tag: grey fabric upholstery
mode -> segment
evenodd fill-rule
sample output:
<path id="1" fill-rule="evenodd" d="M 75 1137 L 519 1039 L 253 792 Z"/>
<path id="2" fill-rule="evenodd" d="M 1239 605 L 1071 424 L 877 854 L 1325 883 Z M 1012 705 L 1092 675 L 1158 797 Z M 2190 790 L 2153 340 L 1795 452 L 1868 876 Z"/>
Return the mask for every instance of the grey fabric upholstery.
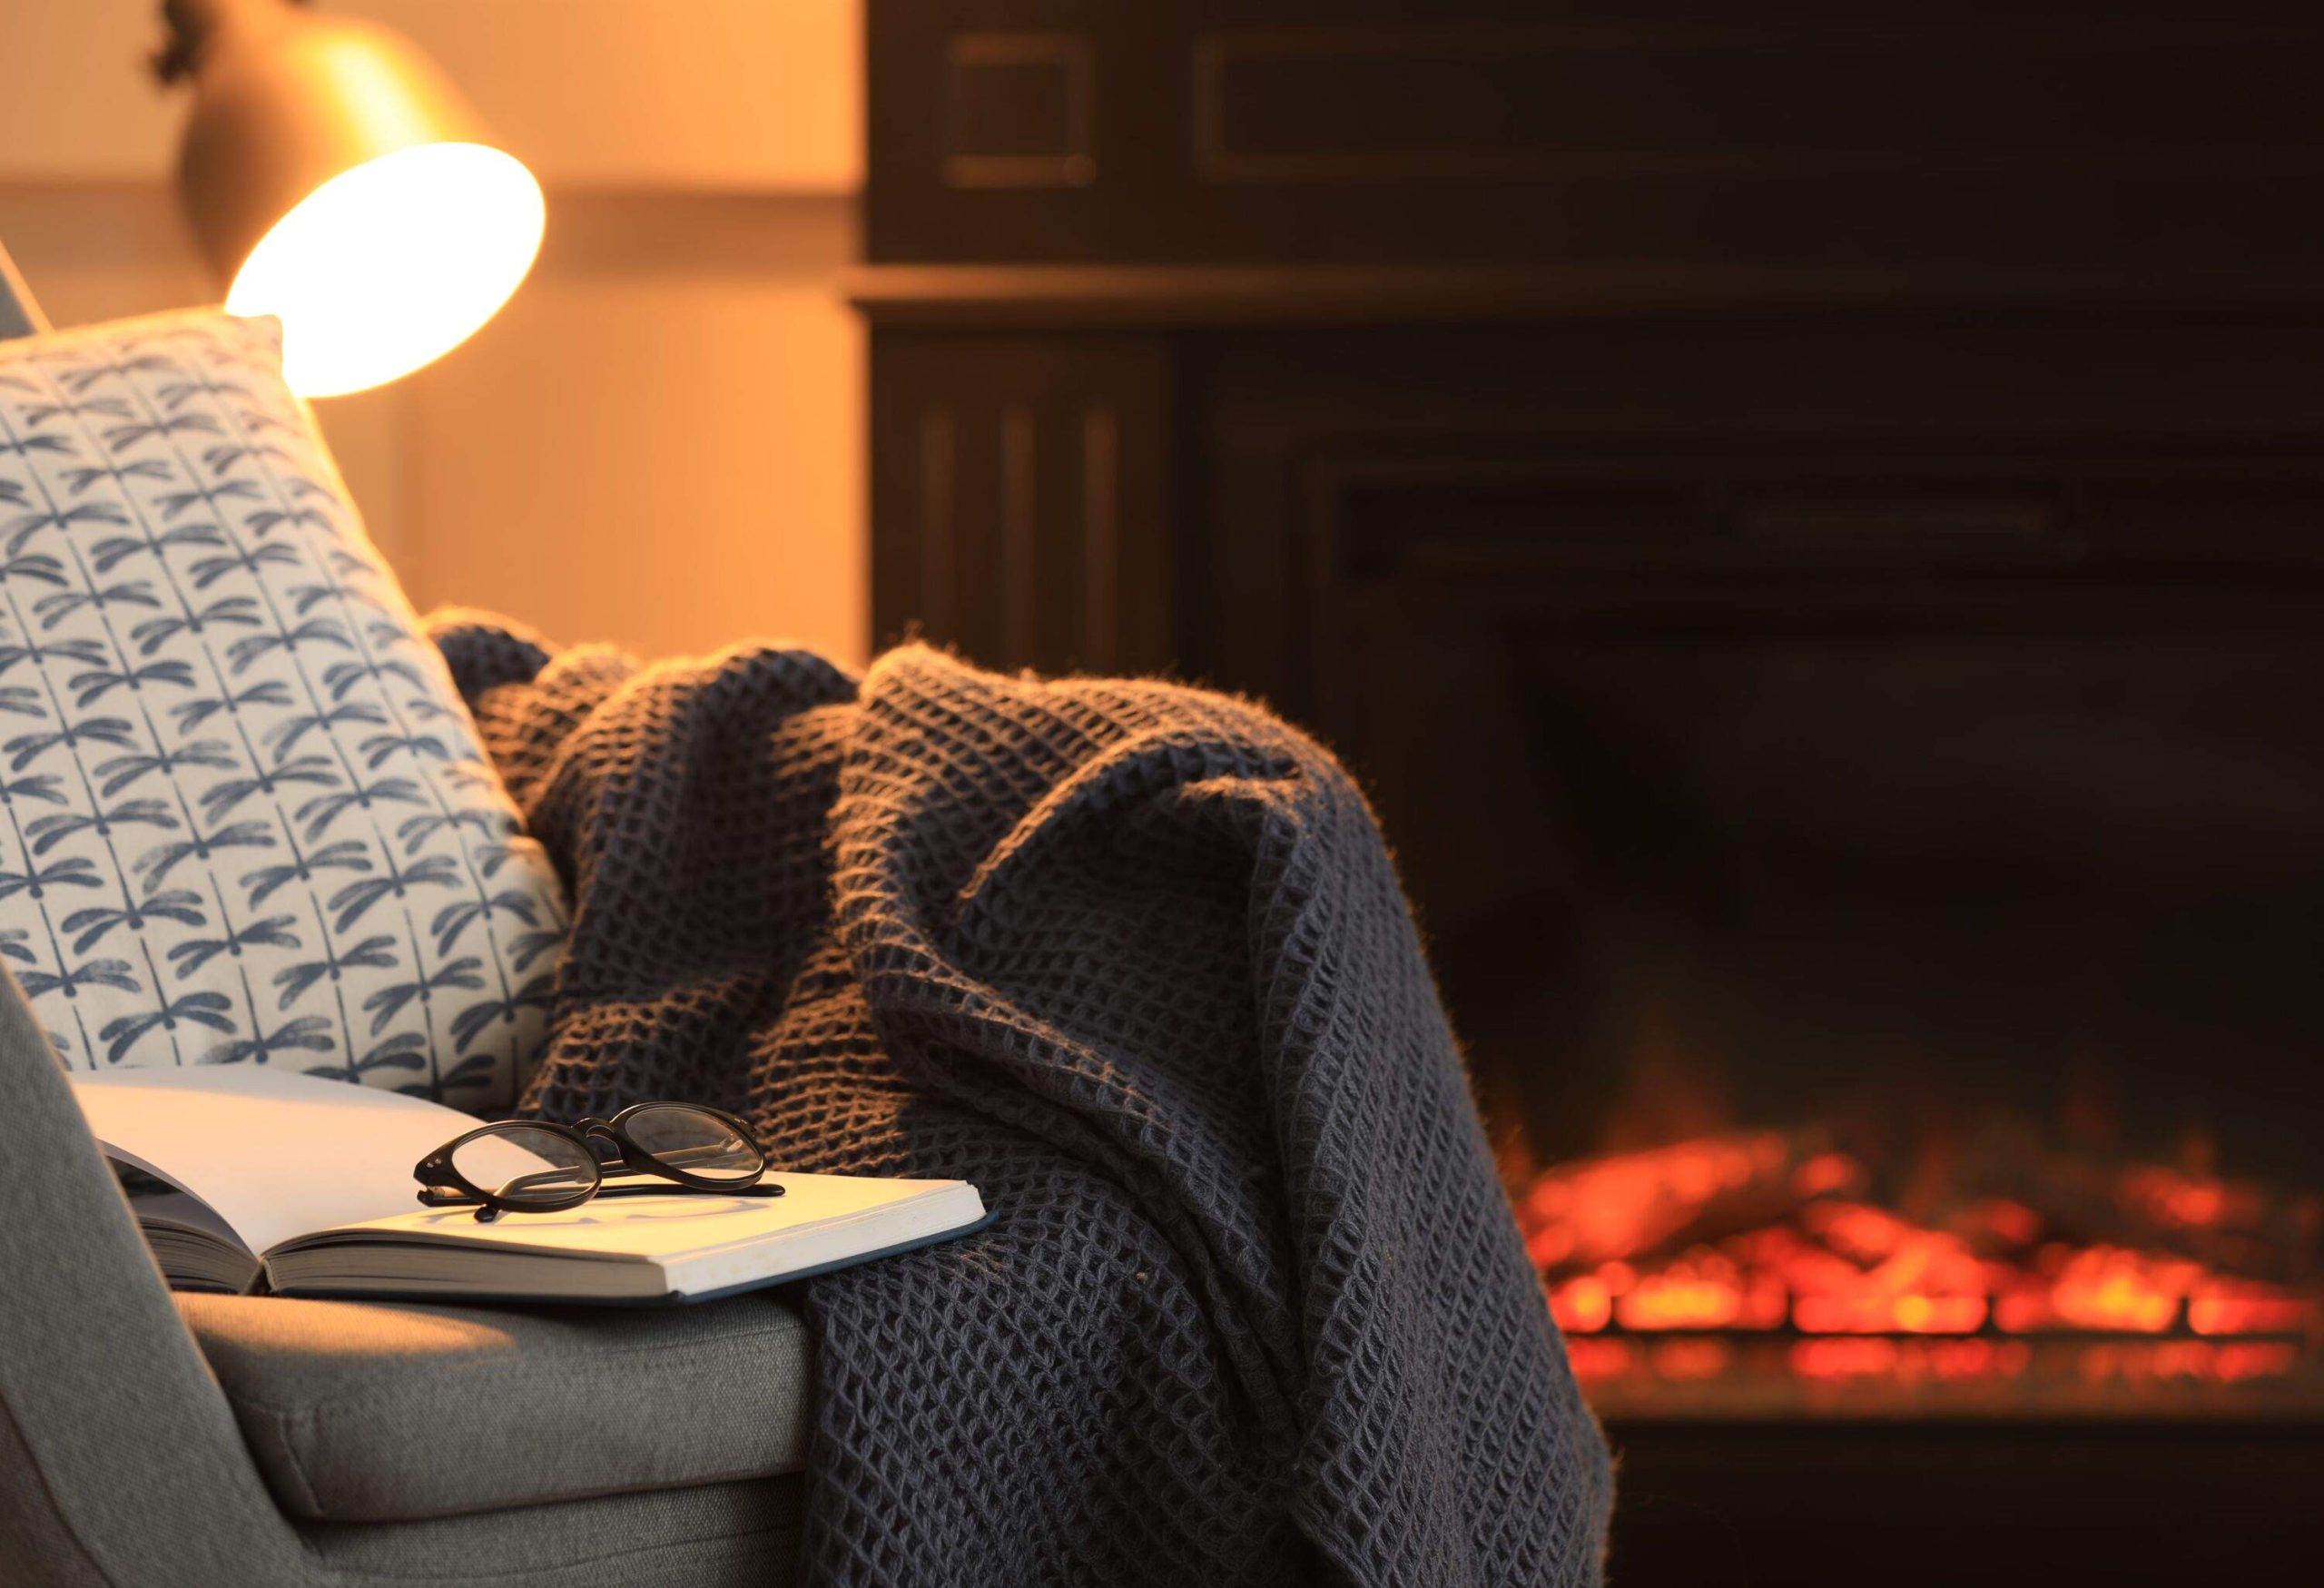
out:
<path id="1" fill-rule="evenodd" d="M 39 1583 L 48 1588 L 105 1588 L 105 1579 L 71 1530 L 59 1508 L 44 1494 L 25 1494 L 22 1487 L 25 1476 L 39 1471 L 12 1416 L 0 1414 L 0 1583 Z"/>
<path id="2" fill-rule="evenodd" d="M 419 1522 L 292 1525 L 271 1497 L 224 1394 L 171 1299 L 42 1034 L 5 969 L 0 967 L 0 1094 L 12 1110 L 6 1149 L 0 1151 L 0 1583 L 10 1588 L 568 1588 L 786 1583 L 797 1554 L 797 1478 L 710 1485 Z"/>
<path id="3" fill-rule="evenodd" d="M 424 1583 L 428 1588 L 540 1588 L 576 1582 L 612 1588 L 782 1588 L 796 1581 L 803 1481 L 793 1476 L 584 1501 L 427 1522 L 382 1524 L 309 1524 L 299 1531 L 320 1564 L 351 1583 Z"/>
<path id="4" fill-rule="evenodd" d="M 294 1518 L 342 1521 L 403 1521 L 794 1472 L 802 1465 L 806 1433 L 810 1342 L 798 1315 L 766 1294 L 670 1309 L 453 1307 L 182 1294 L 175 1299 L 220 1381 L 278 1504 Z"/>
<path id="5" fill-rule="evenodd" d="M 319 1581 L 308 1553 L 261 1483 L 224 1397 L 182 1325 L 39 1027 L 11 978 L 0 998 L 0 1093 L 11 1109 L 6 1150 L 0 1150 L 0 1406 L 10 1431 L 0 1442 L 0 1504 L 14 1519 L 0 1535 L 12 1558 L 0 1559 L 0 1582 L 15 1585 L 80 1584 L 94 1577 L 113 1588 L 191 1588 L 197 1584 L 301 1585 Z"/>

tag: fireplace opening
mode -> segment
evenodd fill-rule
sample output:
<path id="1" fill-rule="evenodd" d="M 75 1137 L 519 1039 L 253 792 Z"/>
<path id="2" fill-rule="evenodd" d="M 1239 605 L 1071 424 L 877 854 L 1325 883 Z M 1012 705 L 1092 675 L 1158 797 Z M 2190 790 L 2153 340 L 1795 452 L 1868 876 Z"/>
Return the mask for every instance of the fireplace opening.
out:
<path id="1" fill-rule="evenodd" d="M 1519 1216 L 1579 1372 L 1602 1413 L 2162 1412 L 2324 1409 L 2318 1356 L 2324 1233 L 2314 988 L 2324 937 L 2324 747 L 2310 719 L 2324 680 L 2306 643 L 2228 637 L 1662 637 L 1520 656 L 1510 686 L 1535 725 L 1536 804 L 1559 874 L 1493 909 L 1474 937 L 1534 945 L 1530 972 L 1494 952 L 1496 994 L 1466 1006 L 1497 1078 Z M 1555 1058 L 1520 1067 L 1520 1041 Z"/>
<path id="2" fill-rule="evenodd" d="M 1514 708 L 1531 722 L 1540 863 L 1556 868 L 1483 914 L 1465 945 L 1531 943 L 1530 969 L 1455 942 L 1453 962 L 1494 962 L 1463 1014 L 1487 1046 L 1516 1208 L 1575 1364 L 1602 1414 L 2324 1412 L 2324 1264 L 2315 974 L 2324 952 L 2324 744 L 2311 720 L 2324 677 L 2306 641 L 2230 636 L 1853 636 L 1640 637 L 1507 656 Z"/>
<path id="3" fill-rule="evenodd" d="M 2000 547 L 1945 514 L 1932 557 L 1925 514 L 1807 570 L 1733 512 L 1708 537 L 1655 538 L 1652 503 L 1592 538 L 1499 488 L 1482 509 L 1393 489 L 1350 509 L 1349 567 L 1396 587 L 1395 615 L 1359 636 L 1386 686 L 1363 699 L 1365 755 L 1422 821 L 1391 813 L 1531 1254 L 1586 1391 L 1609 1420 L 1759 1417 L 2324 1418 L 2324 1021 L 2315 993 L 2324 952 L 2324 656 L 2303 577 L 2131 577 L 2052 517 L 2028 533 L 2054 560 L 2024 557 L 2011 518 Z M 1593 485 L 1587 521 L 1613 521 Z"/>

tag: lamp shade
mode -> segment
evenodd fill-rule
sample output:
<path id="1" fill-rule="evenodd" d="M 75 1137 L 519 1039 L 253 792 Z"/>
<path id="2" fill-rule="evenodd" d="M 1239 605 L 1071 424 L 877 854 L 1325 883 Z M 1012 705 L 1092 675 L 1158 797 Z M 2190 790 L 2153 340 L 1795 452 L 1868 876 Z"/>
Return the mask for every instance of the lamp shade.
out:
<path id="1" fill-rule="evenodd" d="M 303 396 L 327 396 L 378 385 L 422 366 L 463 341 L 494 314 L 521 282 L 539 248 L 546 212 L 539 185 L 519 162 L 492 145 L 478 118 L 437 67 L 399 35 L 363 20 L 318 15 L 269 0 L 177 0 L 172 19 L 194 26 L 188 55 L 195 98 L 181 146 L 178 188 L 200 250 L 226 283 L 229 311 L 282 319 L 286 379 Z"/>

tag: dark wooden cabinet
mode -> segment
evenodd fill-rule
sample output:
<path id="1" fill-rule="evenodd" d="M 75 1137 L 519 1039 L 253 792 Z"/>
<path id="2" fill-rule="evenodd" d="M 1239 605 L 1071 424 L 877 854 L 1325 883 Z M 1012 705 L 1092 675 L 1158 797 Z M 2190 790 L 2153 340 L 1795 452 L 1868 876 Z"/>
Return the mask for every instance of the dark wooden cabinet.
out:
<path id="1" fill-rule="evenodd" d="M 1883 428 L 2015 449 L 2064 430 L 2122 442 L 2308 434 L 2301 333 L 2324 311 L 2324 129 L 2309 91 L 2324 75 L 2324 24 L 2279 6 L 1857 5 L 1793 0 L 1749 10 L 1636 1 L 1551 17 L 1532 3 L 1256 0 L 1128 5 L 1046 0 L 872 0 L 868 9 L 869 145 L 865 263 L 853 290 L 872 325 L 875 630 L 885 640 L 914 628 L 997 666 L 1180 668 L 1308 709 L 1318 686 L 1315 535 L 1329 535 L 1338 459 L 1410 457 L 1439 479 L 1472 455 L 1484 473 L 1627 446 L 1700 456 L 1768 431 L 1807 472 L 1877 470 Z M 2240 330 L 2217 356 L 2189 336 L 2224 319 Z M 1954 485 L 1936 480 L 1930 513 L 1960 514 Z"/>
<path id="2" fill-rule="evenodd" d="M 1166 340 L 1130 332 L 1064 338 L 985 332 L 874 334 L 872 449 L 878 465 L 874 624 L 884 637 L 915 630 L 995 664 L 1062 670 L 1155 670 L 1172 659 L 1175 454 L 1170 432 L 1174 351 Z"/>
<path id="3" fill-rule="evenodd" d="M 867 249 L 872 261 L 1044 263 L 1657 261 L 1721 270 L 1764 262 L 1840 268 L 1886 260 L 1923 277 L 2047 265 L 2109 271 L 2313 255 L 2314 222 L 2292 195 L 2324 166 L 2310 99 L 2324 52 L 2315 19 L 2283 5 L 2025 4 L 1783 0 L 1750 7 L 1647 0 L 1573 8 L 1530 0 L 1194 0 L 1134 5 L 1068 0 L 872 0 Z"/>

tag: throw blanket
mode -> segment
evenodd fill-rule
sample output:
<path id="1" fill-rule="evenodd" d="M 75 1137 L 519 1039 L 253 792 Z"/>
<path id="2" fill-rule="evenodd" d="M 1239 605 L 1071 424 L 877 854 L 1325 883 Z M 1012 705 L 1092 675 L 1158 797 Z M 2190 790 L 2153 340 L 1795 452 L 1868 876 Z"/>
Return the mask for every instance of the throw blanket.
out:
<path id="1" fill-rule="evenodd" d="M 569 1118 L 660 1097 L 704 1100 L 750 1118 L 777 1164 L 805 1170 L 972 1179 L 999 1217 L 975 1236 L 810 1282 L 803 1303 L 820 1338 L 805 1550 L 811 1581 L 913 1584 L 1581 1583 L 1599 1579 L 1609 1468 L 1493 1175 L 1462 1070 L 1388 854 L 1351 779 L 1315 745 L 1252 705 L 1163 684 L 997 677 L 922 647 L 889 653 L 860 678 L 809 654 L 763 646 L 645 667 L 602 647 L 556 653 L 502 622 L 451 613 L 434 630 L 515 796 L 573 888 L 576 928 L 530 1110 Z"/>

